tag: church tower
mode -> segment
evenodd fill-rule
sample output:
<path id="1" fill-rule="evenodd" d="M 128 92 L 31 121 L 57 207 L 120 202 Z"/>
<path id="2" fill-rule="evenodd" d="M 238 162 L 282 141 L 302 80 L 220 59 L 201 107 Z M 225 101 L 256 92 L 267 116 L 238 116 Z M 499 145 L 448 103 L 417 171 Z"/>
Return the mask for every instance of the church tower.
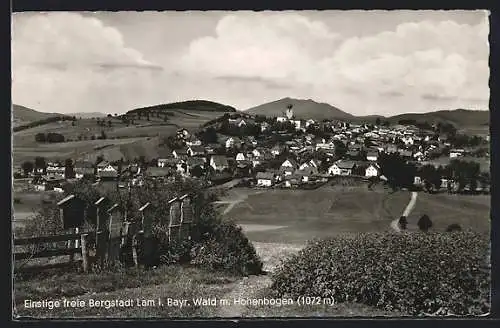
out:
<path id="1" fill-rule="evenodd" d="M 294 116 L 292 107 L 294 106 L 290 104 L 287 107 L 286 114 L 286 118 L 287 116 L 288 120 L 292 120 Z"/>

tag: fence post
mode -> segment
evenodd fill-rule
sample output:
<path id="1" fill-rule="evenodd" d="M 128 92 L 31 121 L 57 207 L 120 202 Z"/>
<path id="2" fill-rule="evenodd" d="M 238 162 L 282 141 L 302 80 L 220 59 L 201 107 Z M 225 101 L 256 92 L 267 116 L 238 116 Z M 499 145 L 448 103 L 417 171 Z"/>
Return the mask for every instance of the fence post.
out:
<path id="1" fill-rule="evenodd" d="M 138 264 L 137 247 L 137 240 L 136 235 L 134 235 L 132 241 L 132 254 L 134 265 L 134 267 L 138 268 Z"/>
<path id="2" fill-rule="evenodd" d="M 84 274 L 88 272 L 88 259 L 87 240 L 87 234 L 82 234 L 81 237 L 81 244 L 82 262 Z"/>

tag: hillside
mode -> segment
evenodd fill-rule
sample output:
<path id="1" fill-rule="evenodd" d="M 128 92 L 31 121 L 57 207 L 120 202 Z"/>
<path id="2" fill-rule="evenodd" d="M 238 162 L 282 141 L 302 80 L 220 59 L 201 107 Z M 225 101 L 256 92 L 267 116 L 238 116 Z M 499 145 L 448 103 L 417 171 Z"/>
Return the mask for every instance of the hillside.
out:
<path id="1" fill-rule="evenodd" d="M 446 110 L 424 113 L 406 113 L 390 117 L 389 120 L 392 123 L 396 123 L 400 120 L 407 120 L 426 121 L 430 123 L 438 123 L 436 122 L 451 123 L 457 127 L 478 126 L 489 126 L 489 111 L 460 109 L 455 110 Z"/>
<path id="2" fill-rule="evenodd" d="M 106 117 L 107 115 L 107 114 L 99 112 L 78 112 L 74 113 L 71 113 L 66 115 L 73 116 L 74 116 L 78 118 L 86 119 L 95 118 L 99 118 Z"/>
<path id="3" fill-rule="evenodd" d="M 173 111 L 173 112 L 181 110 L 191 111 L 214 112 L 236 112 L 236 108 L 218 103 L 205 100 L 189 100 L 191 101 L 177 102 L 173 103 L 156 105 L 152 106 L 144 107 L 131 110 L 126 113 L 127 115 L 134 114 L 141 112 L 154 111 L 154 112 L 161 111 Z"/>
<path id="4" fill-rule="evenodd" d="M 61 116 L 63 114 L 40 112 L 32 109 L 21 105 L 13 104 L 12 110 L 13 124 L 14 127 L 38 121 L 52 117 Z"/>
<path id="5" fill-rule="evenodd" d="M 306 100 L 290 98 L 287 97 L 276 101 L 263 104 L 249 109 L 245 111 L 246 113 L 263 115 L 268 116 L 280 116 L 284 115 L 288 105 L 293 105 L 292 110 L 297 118 L 311 118 L 316 120 L 331 119 L 353 119 L 354 116 L 326 103 L 319 103 L 310 99 Z"/>

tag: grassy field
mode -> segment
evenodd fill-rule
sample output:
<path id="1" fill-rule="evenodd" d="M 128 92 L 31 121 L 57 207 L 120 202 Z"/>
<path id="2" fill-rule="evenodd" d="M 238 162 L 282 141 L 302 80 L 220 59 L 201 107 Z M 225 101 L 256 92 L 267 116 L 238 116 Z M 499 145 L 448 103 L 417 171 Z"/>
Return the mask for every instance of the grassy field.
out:
<path id="1" fill-rule="evenodd" d="M 27 160 L 32 160 L 37 156 L 42 156 L 50 160 L 63 160 L 67 158 L 77 159 L 81 158 L 94 159 L 100 155 L 104 155 L 107 160 L 132 159 L 140 156 L 144 156 L 149 159 L 163 156 L 161 147 L 158 146 L 158 137 L 165 137 L 173 134 L 180 128 L 195 130 L 208 121 L 223 115 L 221 112 L 176 110 L 169 118 L 168 122 L 164 122 L 162 118 L 150 117 L 149 121 L 144 118 L 135 121 L 133 125 L 127 126 L 118 117 L 103 118 L 106 122 L 111 120 L 111 126 L 102 127 L 97 125 L 96 119 L 80 119 L 74 122 L 74 127 L 71 121 L 55 122 L 20 131 L 13 134 L 13 145 L 14 165 L 18 165 Z M 88 140 L 49 144 L 40 144 L 35 141 L 36 133 L 47 133 L 53 132 L 64 135 L 66 139 L 77 140 L 80 135 Z M 103 140 L 91 140 L 91 136 L 100 135 L 102 130 L 109 139 Z M 107 148 L 96 150 L 96 147 L 100 148 L 107 145 Z M 148 138 L 152 138 L 151 142 Z"/>
<path id="2" fill-rule="evenodd" d="M 33 161 L 36 156 L 42 156 L 49 160 L 64 160 L 68 158 L 77 159 L 84 158 L 91 155 L 98 154 L 106 149 L 105 147 L 111 148 L 137 142 L 146 139 L 144 138 L 128 138 L 124 139 L 89 140 L 69 142 L 59 143 L 42 144 L 30 146 L 17 146 L 14 143 L 13 152 L 13 165 L 19 165 L 26 160 Z"/>
<path id="3" fill-rule="evenodd" d="M 271 190 L 264 192 L 247 189 L 234 189 L 226 198 L 238 199 L 224 216 L 233 219 L 242 226 L 251 240 L 263 242 L 302 244 L 311 239 L 327 237 L 342 233 L 375 232 L 390 231 L 389 223 L 401 215 L 410 199 L 410 193 L 403 191 L 392 194 L 382 188 L 371 191 L 364 187 L 346 187 L 327 186 L 314 190 Z M 417 229 L 416 224 L 421 215 L 427 214 L 434 223 L 434 229 L 444 231 L 449 224 L 458 223 L 464 228 L 470 228 L 475 230 L 488 231 L 490 226 L 490 196 L 450 195 L 446 194 L 434 195 L 419 193 L 415 207 L 408 219 L 410 229 Z M 259 230 L 252 230 L 255 225 L 259 225 Z M 269 229 L 264 231 L 264 225 L 269 225 Z"/>
<path id="4" fill-rule="evenodd" d="M 485 157 L 477 158 L 479 157 L 466 156 L 457 158 L 458 159 L 466 161 L 470 161 L 479 163 L 480 167 L 481 172 L 490 172 L 490 158 Z M 444 166 L 449 164 L 452 159 L 447 156 L 443 156 L 429 161 L 429 163 L 442 165 Z"/>

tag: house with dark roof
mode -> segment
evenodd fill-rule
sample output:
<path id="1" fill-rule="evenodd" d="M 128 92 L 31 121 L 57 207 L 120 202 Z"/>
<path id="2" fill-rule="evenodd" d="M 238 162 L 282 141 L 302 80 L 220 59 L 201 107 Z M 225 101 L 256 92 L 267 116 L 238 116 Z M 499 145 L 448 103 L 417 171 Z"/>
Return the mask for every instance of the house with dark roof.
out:
<path id="1" fill-rule="evenodd" d="M 228 159 L 225 156 L 221 155 L 212 155 L 210 158 L 210 160 L 209 165 L 216 171 L 221 171 L 225 169 L 228 169 L 229 167 Z"/>
<path id="2" fill-rule="evenodd" d="M 340 175 L 344 176 L 351 175 L 353 170 L 356 166 L 355 162 L 351 161 L 338 161 L 330 166 L 328 169 L 328 174 L 333 175 Z"/>
<path id="3" fill-rule="evenodd" d="M 258 172 L 256 176 L 257 184 L 257 186 L 262 187 L 269 187 L 273 185 L 275 180 L 275 174 L 271 172 Z"/>
<path id="4" fill-rule="evenodd" d="M 144 174 L 152 178 L 158 179 L 159 178 L 165 178 L 170 176 L 174 174 L 175 171 L 172 168 L 168 167 L 149 167 Z"/>
<path id="5" fill-rule="evenodd" d="M 181 147 L 183 148 L 173 150 L 172 153 L 173 157 L 176 159 L 184 159 L 188 157 L 189 156 L 188 147 Z"/>
<path id="6" fill-rule="evenodd" d="M 290 159 L 286 159 L 281 165 L 280 168 L 280 172 L 286 176 L 289 175 L 293 174 L 298 168 L 299 166 L 297 162 L 292 158 L 288 158 Z"/>
<path id="7" fill-rule="evenodd" d="M 195 156 L 204 156 L 205 154 L 205 148 L 201 146 L 189 146 L 187 150 L 188 155 L 192 157 Z"/>

